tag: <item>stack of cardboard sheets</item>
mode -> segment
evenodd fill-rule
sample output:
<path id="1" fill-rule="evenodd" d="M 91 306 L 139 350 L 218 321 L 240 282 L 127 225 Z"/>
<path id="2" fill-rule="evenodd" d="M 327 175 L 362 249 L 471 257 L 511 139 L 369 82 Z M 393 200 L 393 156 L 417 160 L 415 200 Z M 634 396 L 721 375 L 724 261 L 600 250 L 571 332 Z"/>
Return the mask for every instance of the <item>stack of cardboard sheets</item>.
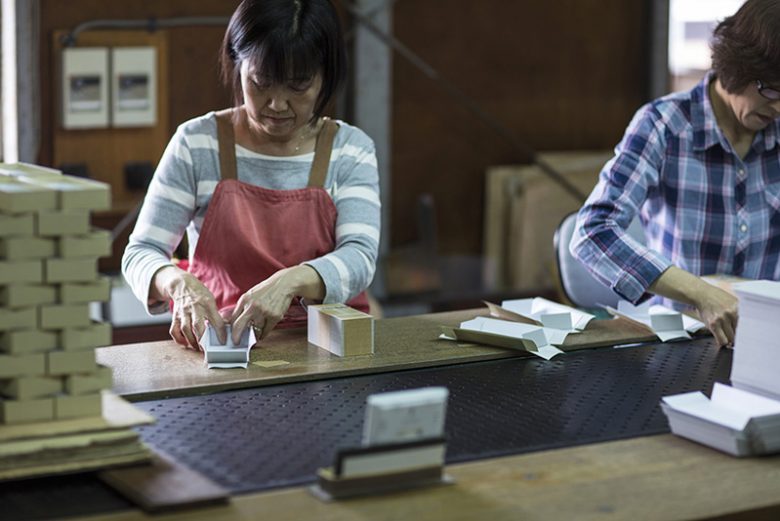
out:
<path id="1" fill-rule="evenodd" d="M 111 241 L 109 232 L 90 228 L 90 211 L 106 209 L 110 206 L 110 189 L 105 183 L 62 175 L 59 171 L 23 164 L 0 164 L 0 476 L 15 467 L 23 467 L 59 459 L 66 453 L 73 459 L 90 459 L 92 454 L 113 452 L 119 445 L 126 449 L 139 443 L 124 445 L 135 434 L 130 432 L 83 436 L 81 430 L 52 433 L 55 424 L 81 418 L 103 419 L 103 391 L 112 385 L 110 369 L 96 365 L 95 348 L 111 343 L 110 324 L 91 321 L 90 302 L 109 300 L 109 281 L 99 276 L 96 259 L 110 253 Z M 9 435 L 8 427 L 24 425 L 20 435 Z"/>

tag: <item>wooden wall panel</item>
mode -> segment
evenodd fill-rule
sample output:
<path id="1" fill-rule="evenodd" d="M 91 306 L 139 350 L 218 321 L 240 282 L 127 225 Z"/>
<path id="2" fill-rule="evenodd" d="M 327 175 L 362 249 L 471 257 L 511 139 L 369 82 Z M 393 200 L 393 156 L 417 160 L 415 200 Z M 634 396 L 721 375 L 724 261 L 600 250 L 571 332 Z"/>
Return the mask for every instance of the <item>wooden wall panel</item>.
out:
<path id="1" fill-rule="evenodd" d="M 393 34 L 523 140 L 537 150 L 598 149 L 613 148 L 633 114 L 645 99 L 645 42 L 649 28 L 643 0 L 523 0 L 415 0 L 395 3 Z M 482 244 L 484 173 L 489 165 L 523 163 L 528 160 L 446 95 L 444 91 L 397 54 L 394 58 L 393 102 L 391 232 L 394 246 L 415 239 L 415 202 L 419 193 L 433 193 L 437 210 L 441 254 L 479 254 Z"/>
<path id="2" fill-rule="evenodd" d="M 132 0 L 116 1 L 94 0 L 41 0 L 40 42 L 41 98 L 42 133 L 39 160 L 42 164 L 53 165 L 53 131 L 56 124 L 56 106 L 57 94 L 52 76 L 55 62 L 50 43 L 53 31 L 60 29 L 72 29 L 81 22 L 99 19 L 134 19 L 165 18 L 183 16 L 229 16 L 238 4 L 239 0 Z M 216 64 L 219 46 L 225 27 L 167 28 L 168 42 L 168 97 L 169 126 L 166 141 L 183 121 L 211 110 L 225 107 L 229 104 L 230 96 L 220 83 Z"/>

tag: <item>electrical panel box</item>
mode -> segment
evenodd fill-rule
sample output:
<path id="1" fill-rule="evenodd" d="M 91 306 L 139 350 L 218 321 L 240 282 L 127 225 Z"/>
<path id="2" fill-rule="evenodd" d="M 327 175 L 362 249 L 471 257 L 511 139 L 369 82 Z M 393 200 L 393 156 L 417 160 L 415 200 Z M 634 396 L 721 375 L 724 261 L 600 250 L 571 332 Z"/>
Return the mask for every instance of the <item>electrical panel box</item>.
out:
<path id="1" fill-rule="evenodd" d="M 126 127 L 155 126 L 157 119 L 157 56 L 155 47 L 117 47 L 112 49 L 112 125 L 116 127 Z"/>
<path id="2" fill-rule="evenodd" d="M 90 128 L 99 128 L 108 126 L 109 118 L 108 88 L 109 68 L 108 48 L 98 47 L 67 48 L 63 50 L 62 65 L 62 126 L 67 129 Z"/>

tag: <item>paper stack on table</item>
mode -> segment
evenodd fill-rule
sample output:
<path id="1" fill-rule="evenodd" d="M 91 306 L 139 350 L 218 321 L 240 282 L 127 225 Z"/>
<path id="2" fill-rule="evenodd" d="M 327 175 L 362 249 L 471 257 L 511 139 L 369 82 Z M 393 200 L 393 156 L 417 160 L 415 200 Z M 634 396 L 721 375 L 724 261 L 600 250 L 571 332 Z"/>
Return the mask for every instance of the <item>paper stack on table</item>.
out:
<path id="1" fill-rule="evenodd" d="M 710 400 L 700 392 L 694 392 L 665 397 L 661 405 L 664 412 L 668 417 L 671 429 L 676 434 L 737 456 L 767 454 L 780 451 L 780 402 L 721 384 L 716 383 Z"/>
<path id="2" fill-rule="evenodd" d="M 780 282 L 766 281 L 752 281 L 736 284 L 732 287 L 739 299 L 739 317 L 735 340 L 731 377 L 732 384 L 739 388 L 780 400 Z"/>
<path id="3" fill-rule="evenodd" d="M 110 187 L 104 183 L 62 175 L 59 171 L 23 164 L 0 164 L 0 440 L 6 431 L 30 422 L 46 421 L 47 433 L 60 421 L 91 417 L 101 418 L 103 400 L 101 390 L 112 387 L 111 371 L 96 364 L 95 347 L 111 344 L 111 325 L 91 321 L 89 307 L 91 302 L 108 300 L 110 292 L 109 281 L 98 276 L 97 257 L 110 254 L 111 240 L 107 232 L 91 229 L 89 211 L 107 209 L 110 205 Z M 60 438 L 44 439 L 26 447 L 21 439 L 14 450 L 49 450 L 46 445 L 63 447 L 68 445 Z M 0 460 L 0 469 L 8 457 L 17 456 L 7 444 Z M 131 451 L 137 451 L 138 443 L 130 440 L 126 440 Z M 73 448 L 76 458 L 85 456 Z M 28 453 L 27 460 L 34 461 L 34 456 Z"/>
<path id="4" fill-rule="evenodd" d="M 672 432 L 738 456 L 764 454 L 780 451 L 780 349 L 780 325 L 777 318 L 780 313 L 780 283 L 768 281 L 751 281 L 734 285 L 734 290 L 739 299 L 739 318 L 736 334 L 731 377 L 732 387 L 716 383 L 710 400 L 698 392 L 665 397 L 662 406 L 669 419 Z"/>
<path id="5" fill-rule="evenodd" d="M 677 339 L 691 339 L 690 333 L 694 333 L 705 327 L 703 323 L 693 318 L 661 305 L 650 305 L 650 302 L 635 306 L 626 301 L 619 301 L 617 310 L 607 308 L 611 313 L 646 325 L 664 342 Z"/>

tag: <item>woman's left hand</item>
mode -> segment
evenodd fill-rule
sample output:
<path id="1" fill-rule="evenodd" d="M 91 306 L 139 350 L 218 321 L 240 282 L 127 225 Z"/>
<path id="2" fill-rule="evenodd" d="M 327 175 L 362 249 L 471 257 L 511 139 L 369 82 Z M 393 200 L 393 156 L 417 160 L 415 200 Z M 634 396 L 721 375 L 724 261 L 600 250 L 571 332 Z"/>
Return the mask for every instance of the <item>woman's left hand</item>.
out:
<path id="1" fill-rule="evenodd" d="M 232 326 L 232 335 L 234 343 L 238 343 L 244 330 L 248 327 L 254 327 L 256 338 L 258 342 L 267 336 L 284 316 L 288 309 L 293 298 L 297 296 L 312 298 L 322 298 L 324 291 L 321 280 L 314 269 L 306 265 L 300 265 L 280 270 L 242 295 L 238 301 L 230 319 Z M 316 286 L 317 291 L 312 294 L 312 286 Z"/>

